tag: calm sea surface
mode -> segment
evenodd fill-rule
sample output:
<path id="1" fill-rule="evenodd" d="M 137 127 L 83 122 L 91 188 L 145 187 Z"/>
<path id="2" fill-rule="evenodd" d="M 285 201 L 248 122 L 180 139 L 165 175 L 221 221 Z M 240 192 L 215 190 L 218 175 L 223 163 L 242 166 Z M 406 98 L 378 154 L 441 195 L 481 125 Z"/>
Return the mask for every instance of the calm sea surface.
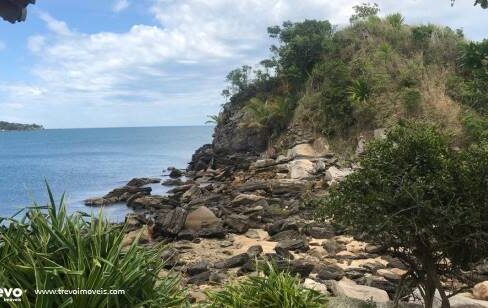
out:
<path id="1" fill-rule="evenodd" d="M 213 128 L 208 126 L 186 127 L 115 128 L 50 130 L 27 132 L 0 132 L 0 216 L 10 216 L 19 209 L 37 202 L 45 205 L 47 196 L 44 179 L 47 180 L 58 198 L 65 191 L 70 210 L 92 212 L 92 208 L 84 206 L 82 201 L 88 197 L 101 196 L 117 186 L 121 186 L 134 177 L 161 177 L 164 169 L 170 166 L 185 168 L 195 150 L 200 146 L 211 141 Z M 103 208 L 106 216 L 115 221 L 120 221 L 129 210 L 123 203 Z M 165 193 L 165 188 L 159 185 L 152 185 L 154 193 Z"/>

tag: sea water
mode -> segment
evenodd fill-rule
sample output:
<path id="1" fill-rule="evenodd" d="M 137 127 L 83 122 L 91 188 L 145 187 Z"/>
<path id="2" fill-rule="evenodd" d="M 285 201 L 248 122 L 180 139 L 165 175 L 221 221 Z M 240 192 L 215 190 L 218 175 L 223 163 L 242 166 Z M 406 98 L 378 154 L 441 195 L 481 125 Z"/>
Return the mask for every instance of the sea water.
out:
<path id="1" fill-rule="evenodd" d="M 0 216 L 7 217 L 25 207 L 37 203 L 44 206 L 48 200 L 45 181 L 50 185 L 57 200 L 65 193 L 69 210 L 93 213 L 94 209 L 84 205 L 83 200 L 90 197 L 102 196 L 112 189 L 123 185 L 134 177 L 163 177 L 164 171 L 169 166 L 185 168 L 195 150 L 200 146 L 211 141 L 213 128 L 209 126 L 182 126 L 177 127 L 111 128 L 77 129 L 59 129 L 23 132 L 0 132 Z M 104 214 L 113 221 L 120 221 L 129 210 L 124 203 L 103 207 Z M 163 194 L 167 189 L 158 184 L 153 186 L 153 194 Z"/>

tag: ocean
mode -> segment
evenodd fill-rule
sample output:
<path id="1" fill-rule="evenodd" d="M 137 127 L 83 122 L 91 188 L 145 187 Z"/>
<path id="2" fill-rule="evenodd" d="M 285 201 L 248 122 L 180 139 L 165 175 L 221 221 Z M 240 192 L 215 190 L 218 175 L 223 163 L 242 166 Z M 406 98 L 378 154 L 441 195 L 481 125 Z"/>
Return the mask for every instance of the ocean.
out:
<path id="1" fill-rule="evenodd" d="M 110 128 L 78 129 L 58 129 L 24 132 L 0 132 L 0 216 L 9 217 L 19 210 L 36 202 L 41 205 L 45 205 L 48 199 L 45 181 L 48 182 L 58 201 L 64 192 L 69 211 L 81 211 L 94 214 L 98 209 L 84 206 L 83 200 L 90 197 L 102 196 L 114 188 L 122 186 L 134 177 L 162 177 L 166 168 L 170 166 L 185 168 L 195 150 L 202 145 L 211 141 L 213 126 L 184 126 L 178 127 Z M 130 210 L 123 203 L 102 208 L 104 214 L 110 221 L 121 221 Z M 164 194 L 168 189 L 158 184 L 153 186 L 153 194 Z"/>

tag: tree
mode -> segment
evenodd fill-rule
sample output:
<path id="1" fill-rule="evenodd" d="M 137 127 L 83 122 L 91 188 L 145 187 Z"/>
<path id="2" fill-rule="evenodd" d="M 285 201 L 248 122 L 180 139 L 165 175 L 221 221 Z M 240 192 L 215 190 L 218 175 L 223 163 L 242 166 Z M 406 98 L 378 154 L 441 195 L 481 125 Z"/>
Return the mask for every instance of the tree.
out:
<path id="1" fill-rule="evenodd" d="M 441 282 L 441 277 L 457 277 L 461 269 L 467 268 L 473 262 L 479 261 L 488 254 L 488 213 L 485 208 L 488 203 L 488 145 L 473 146 L 467 150 L 456 152 L 449 146 L 448 139 L 431 126 L 417 123 L 406 123 L 392 130 L 384 140 L 373 141 L 368 147 L 365 155 L 360 161 L 361 168 L 333 189 L 322 202 L 321 214 L 359 234 L 363 234 L 371 241 L 389 248 L 391 254 L 397 257 L 407 265 L 409 270 L 397 292 L 396 301 L 400 298 L 403 288 L 410 290 L 418 287 L 424 299 L 425 307 L 431 308 L 436 289 L 442 297 L 442 307 L 449 307 L 449 301 Z"/>
<path id="2" fill-rule="evenodd" d="M 350 18 L 350 22 L 353 23 L 357 21 L 363 20 L 371 16 L 376 16 L 380 11 L 379 5 L 376 3 L 370 4 L 372 3 L 363 3 L 360 5 L 353 6 L 353 10 L 356 12 Z"/>
<path id="3" fill-rule="evenodd" d="M 250 83 L 250 74 L 253 67 L 245 65 L 240 68 L 235 69 L 228 73 L 226 77 L 226 81 L 230 83 L 230 86 L 222 91 L 222 96 L 228 97 L 241 91 L 248 87 Z"/>
<path id="4" fill-rule="evenodd" d="M 329 21 L 306 20 L 300 23 L 284 22 L 282 26 L 269 27 L 268 32 L 271 38 L 276 38 L 281 42 L 279 46 L 272 45 L 271 50 L 275 55 L 275 58 L 262 62 L 265 66 L 270 67 L 276 65 L 278 74 L 288 79 L 296 85 L 301 84 L 310 74 L 315 64 L 317 63 L 330 47 L 333 33 L 333 28 Z"/>

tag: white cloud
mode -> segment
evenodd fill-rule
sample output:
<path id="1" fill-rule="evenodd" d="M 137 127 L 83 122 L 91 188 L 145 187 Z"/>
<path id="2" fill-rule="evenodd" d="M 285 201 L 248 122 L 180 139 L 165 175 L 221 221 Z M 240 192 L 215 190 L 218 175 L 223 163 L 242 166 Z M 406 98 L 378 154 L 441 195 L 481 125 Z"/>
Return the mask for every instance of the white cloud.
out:
<path id="1" fill-rule="evenodd" d="M 127 0 L 116 0 L 112 8 L 113 11 L 117 13 L 118 13 L 126 9 L 130 6 L 130 2 Z"/>
<path id="2" fill-rule="evenodd" d="M 216 113 L 223 99 L 218 95 L 223 86 L 225 74 L 231 69 L 244 64 L 253 64 L 268 56 L 269 40 L 266 33 L 267 26 L 281 24 L 284 20 L 299 21 L 305 19 L 329 19 L 332 23 L 342 25 L 347 23 L 353 6 L 364 1 L 338 0 L 334 1 L 312 0 L 152 0 L 151 13 L 157 25 L 135 24 L 125 32 L 111 32 L 87 33 L 72 30 L 65 22 L 56 19 L 47 13 L 41 13 L 40 17 L 52 33 L 29 37 L 27 44 L 36 60 L 32 73 L 37 81 L 37 85 L 23 86 L 26 106 L 30 100 L 44 104 L 46 111 L 55 105 L 58 112 L 65 112 L 66 117 L 56 117 L 48 126 L 76 126 L 182 124 L 204 123 L 206 114 Z M 447 23 L 451 25 L 477 23 L 479 28 L 481 16 L 485 11 L 460 1 L 453 10 L 447 2 L 443 9 L 436 8 L 439 4 L 428 1 L 409 0 L 392 2 L 385 0 L 378 0 L 384 14 L 399 11 L 406 15 L 409 22 L 428 22 Z M 0 84 L 0 97 L 5 96 L 11 100 L 20 89 L 2 88 Z M 115 12 L 124 10 L 130 3 L 126 0 L 115 1 L 112 8 Z M 48 120 L 52 115 L 47 111 L 44 115 Z M 455 14 L 461 10 L 467 13 Z"/>
<path id="3" fill-rule="evenodd" d="M 71 35 L 72 34 L 66 23 L 63 21 L 58 20 L 52 17 L 49 13 L 43 12 L 42 11 L 39 15 L 41 19 L 45 22 L 48 28 L 53 32 L 58 35 L 65 36 Z"/>
<path id="4" fill-rule="evenodd" d="M 36 35 L 28 37 L 27 45 L 30 51 L 33 52 L 39 52 L 44 46 L 46 40 L 44 36 L 40 35 Z"/>

